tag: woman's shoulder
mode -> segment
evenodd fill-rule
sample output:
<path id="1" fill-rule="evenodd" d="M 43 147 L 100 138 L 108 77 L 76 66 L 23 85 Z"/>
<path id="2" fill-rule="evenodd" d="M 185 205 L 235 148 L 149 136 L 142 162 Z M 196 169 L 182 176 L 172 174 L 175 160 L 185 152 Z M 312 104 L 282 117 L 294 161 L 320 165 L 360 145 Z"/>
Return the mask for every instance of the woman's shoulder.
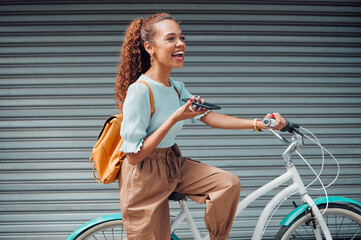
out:
<path id="1" fill-rule="evenodd" d="M 149 92 L 147 85 L 142 82 L 138 80 L 130 85 L 128 89 L 128 93 L 131 92 L 129 93 L 136 94 L 144 94 L 148 92 Z"/>

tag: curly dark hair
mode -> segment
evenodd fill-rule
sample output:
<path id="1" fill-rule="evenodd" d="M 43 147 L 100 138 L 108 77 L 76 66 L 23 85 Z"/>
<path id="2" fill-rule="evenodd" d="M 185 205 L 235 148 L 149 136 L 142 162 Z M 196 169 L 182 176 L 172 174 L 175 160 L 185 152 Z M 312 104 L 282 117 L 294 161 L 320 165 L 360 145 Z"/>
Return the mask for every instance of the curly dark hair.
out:
<path id="1" fill-rule="evenodd" d="M 120 64 L 119 62 L 117 76 L 115 87 L 115 97 L 116 104 L 119 110 L 122 110 L 123 103 L 129 86 L 137 80 L 141 74 L 145 73 L 151 67 L 149 53 L 145 50 L 144 45 L 145 41 L 152 42 L 155 34 L 154 24 L 164 20 L 175 20 L 170 14 L 164 13 L 158 13 L 145 20 L 142 18 L 136 19 L 130 24 L 126 31 L 124 41 L 122 46 Z"/>

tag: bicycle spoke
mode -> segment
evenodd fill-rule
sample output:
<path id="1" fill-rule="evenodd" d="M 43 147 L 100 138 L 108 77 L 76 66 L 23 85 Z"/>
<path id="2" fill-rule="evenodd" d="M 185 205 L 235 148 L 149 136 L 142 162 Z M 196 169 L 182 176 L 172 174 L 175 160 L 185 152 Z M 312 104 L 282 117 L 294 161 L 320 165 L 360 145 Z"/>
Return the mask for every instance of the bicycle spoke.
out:
<path id="1" fill-rule="evenodd" d="M 294 236 L 296 240 L 296 237 L 297 237 L 298 240 L 299 239 L 305 239 L 298 233 L 297 232 L 296 236 L 295 236 Z M 298 236 L 299 236 L 298 238 L 297 235 Z"/>
<path id="2" fill-rule="evenodd" d="M 121 240 L 123 239 L 123 236 L 124 232 L 123 234 L 124 228 L 122 226 L 121 231 Z"/>
<path id="3" fill-rule="evenodd" d="M 338 229 L 336 235 L 337 238 L 340 233 L 343 223 L 345 219 L 344 217 L 343 217 Z"/>
<path id="4" fill-rule="evenodd" d="M 359 226 L 356 233 L 354 235 L 351 240 L 353 240 L 357 235 L 360 231 L 360 226 Z"/>
<path id="5" fill-rule="evenodd" d="M 105 240 L 107 240 L 106 236 L 105 235 L 104 231 L 102 231 L 103 237 L 104 235 Z"/>
<path id="6" fill-rule="evenodd" d="M 334 219 L 335 223 L 335 227 L 336 231 L 335 230 L 336 234 L 336 237 L 338 237 L 338 228 L 339 230 L 337 221 L 337 217 L 335 214 Z"/>
<path id="7" fill-rule="evenodd" d="M 351 229 L 352 225 L 350 224 L 348 229 L 347 230 L 346 235 L 349 235 L 349 233 Z M 357 234 L 357 233 L 356 232 L 356 234 Z"/>
<path id="8" fill-rule="evenodd" d="M 308 236 L 312 236 L 312 235 L 308 230 L 305 225 L 304 227 L 303 225 L 304 230 L 307 232 Z M 310 224 L 309 222 L 309 226 L 312 228 L 311 222 Z"/>

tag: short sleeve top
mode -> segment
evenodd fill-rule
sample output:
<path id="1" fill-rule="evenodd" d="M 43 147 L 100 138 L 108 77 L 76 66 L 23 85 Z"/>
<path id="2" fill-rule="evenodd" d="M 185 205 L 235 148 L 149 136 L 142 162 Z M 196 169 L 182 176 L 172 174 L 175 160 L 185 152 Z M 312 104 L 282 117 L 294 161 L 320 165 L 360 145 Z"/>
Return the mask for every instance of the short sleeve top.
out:
<path id="1" fill-rule="evenodd" d="M 171 77 L 169 80 L 171 86 L 167 87 L 155 81 L 143 74 L 137 79 L 147 82 L 152 90 L 154 101 L 154 106 L 155 112 L 151 116 L 150 98 L 149 91 L 146 85 L 141 83 L 133 83 L 128 89 L 127 94 L 123 106 L 123 117 L 120 134 L 124 141 L 121 147 L 120 151 L 127 153 L 135 153 L 139 151 L 145 138 L 150 135 L 160 127 L 181 105 L 186 104 L 180 99 L 187 98 L 191 98 L 192 96 L 186 89 L 183 83 L 178 81 L 174 81 Z M 183 125 L 183 121 L 180 121 L 175 124 L 172 127 L 156 148 L 162 148 L 171 147 L 175 142 L 175 138 L 181 130 Z M 194 123 L 204 115 L 201 115 L 191 120 Z"/>

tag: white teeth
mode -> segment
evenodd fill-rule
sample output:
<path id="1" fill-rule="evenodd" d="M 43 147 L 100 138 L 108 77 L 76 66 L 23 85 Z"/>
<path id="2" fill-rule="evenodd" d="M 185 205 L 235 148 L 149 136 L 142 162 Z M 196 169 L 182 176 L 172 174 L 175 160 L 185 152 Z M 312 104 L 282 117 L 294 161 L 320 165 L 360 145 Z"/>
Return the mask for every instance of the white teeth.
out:
<path id="1" fill-rule="evenodd" d="M 173 54 L 174 55 L 184 54 L 184 52 L 182 51 L 180 51 Z"/>

